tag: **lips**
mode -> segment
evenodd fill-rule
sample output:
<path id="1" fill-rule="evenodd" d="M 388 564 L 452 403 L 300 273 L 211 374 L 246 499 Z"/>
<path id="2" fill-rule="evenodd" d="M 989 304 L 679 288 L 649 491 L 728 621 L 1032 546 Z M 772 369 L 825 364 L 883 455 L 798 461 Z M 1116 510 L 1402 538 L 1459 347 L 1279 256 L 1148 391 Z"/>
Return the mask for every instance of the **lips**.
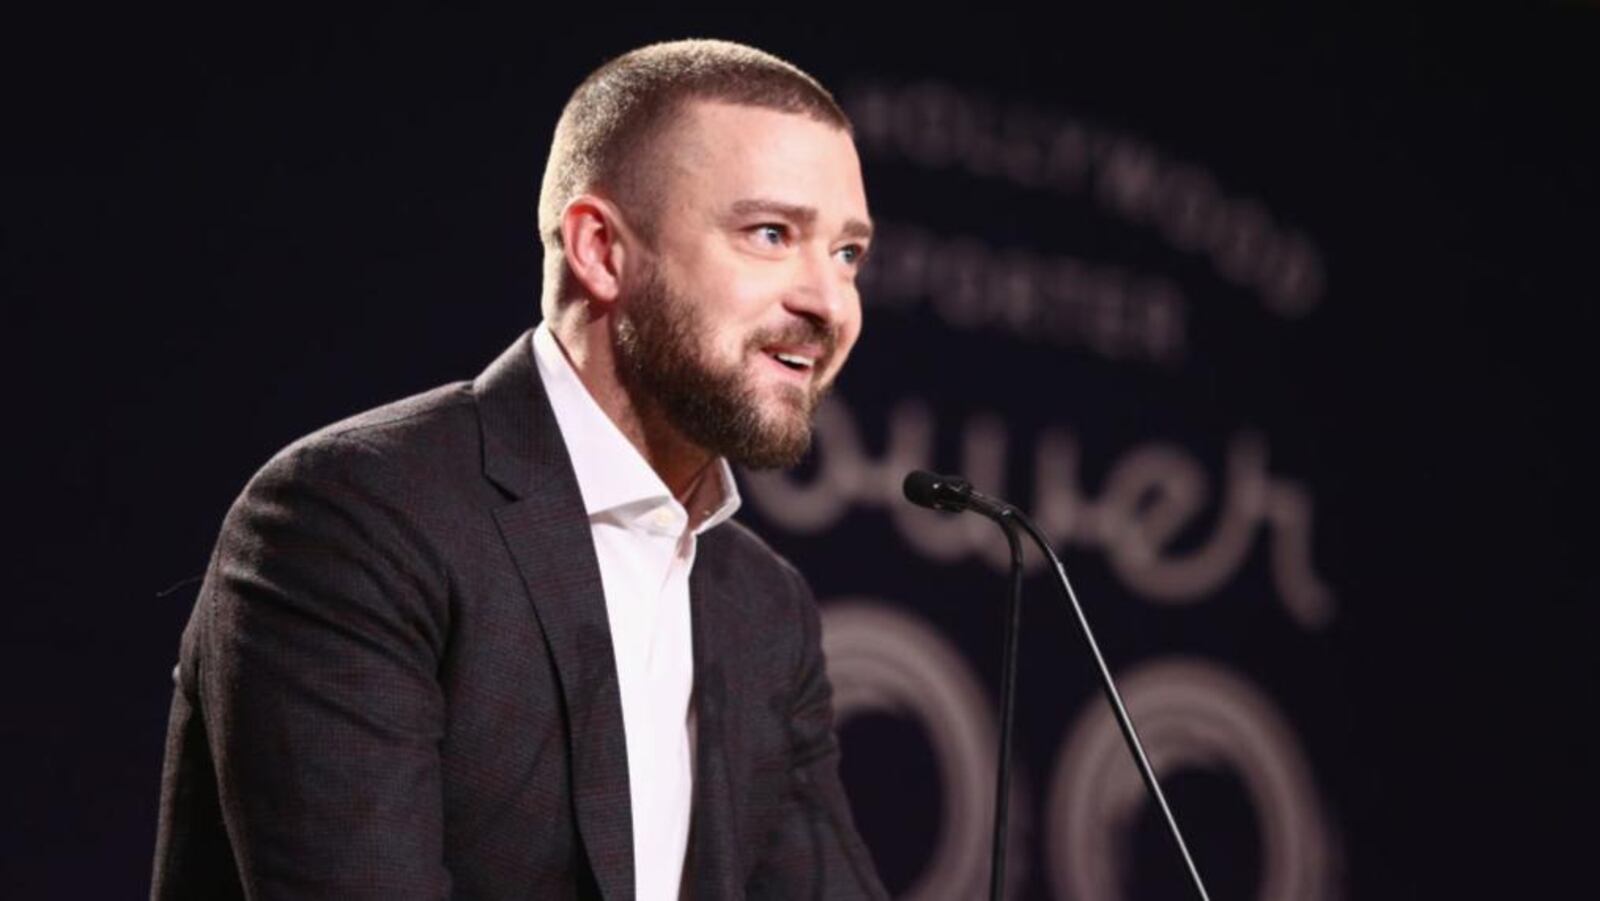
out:
<path id="1" fill-rule="evenodd" d="M 815 368 L 820 355 L 818 351 L 807 349 L 787 349 L 767 348 L 763 351 L 781 364 L 792 371 L 809 373 Z"/>
<path id="2" fill-rule="evenodd" d="M 810 383 L 816 374 L 827 368 L 839 337 L 823 323 L 808 319 L 791 322 L 786 327 L 767 330 L 752 336 L 749 347 L 755 352 L 768 359 L 775 371 L 791 380 L 803 383 Z"/>

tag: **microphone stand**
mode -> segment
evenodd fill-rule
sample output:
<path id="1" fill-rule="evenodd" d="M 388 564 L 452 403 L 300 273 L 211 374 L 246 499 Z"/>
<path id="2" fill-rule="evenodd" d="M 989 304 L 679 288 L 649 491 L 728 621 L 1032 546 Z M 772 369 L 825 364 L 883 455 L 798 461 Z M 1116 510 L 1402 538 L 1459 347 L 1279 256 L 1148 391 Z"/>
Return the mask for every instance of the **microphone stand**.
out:
<path id="1" fill-rule="evenodd" d="M 1011 558 L 1009 604 L 1005 624 L 1002 665 L 1001 713 L 999 759 L 997 766 L 995 811 L 993 826 L 990 901 L 1002 901 L 1007 850 L 1010 770 L 1016 687 L 1016 668 L 1022 606 L 1023 556 L 1013 517 L 996 518 L 1009 543 Z"/>
<path id="2" fill-rule="evenodd" d="M 1147 789 L 1161 811 L 1173 839 L 1202 901 L 1209 901 L 1209 897 L 1174 816 L 1170 808 L 1101 652 L 1061 561 L 1040 530 L 1028 519 L 1013 509 L 1013 517 L 1048 557 L 1058 579 L 1058 584 L 1071 607 L 1099 672 L 1103 690 Z"/>
<path id="3" fill-rule="evenodd" d="M 999 524 L 1006 533 L 1012 549 L 1012 605 L 1007 625 L 1002 694 L 1001 755 L 997 779 L 1001 794 L 997 797 L 990 898 L 1000 901 L 1005 833 L 1004 825 L 1015 686 L 1016 631 L 1020 620 L 1021 554 L 1014 527 L 1020 526 L 1043 552 L 1053 568 L 1059 585 L 1075 616 L 1097 668 L 1103 690 L 1147 790 L 1159 808 L 1201 900 L 1209 901 L 1209 896 L 1123 702 L 1060 558 L 1037 526 L 1019 510 L 1008 503 L 976 492 L 964 479 L 913 470 L 905 479 L 904 495 L 917 505 L 951 512 L 976 511 Z"/>

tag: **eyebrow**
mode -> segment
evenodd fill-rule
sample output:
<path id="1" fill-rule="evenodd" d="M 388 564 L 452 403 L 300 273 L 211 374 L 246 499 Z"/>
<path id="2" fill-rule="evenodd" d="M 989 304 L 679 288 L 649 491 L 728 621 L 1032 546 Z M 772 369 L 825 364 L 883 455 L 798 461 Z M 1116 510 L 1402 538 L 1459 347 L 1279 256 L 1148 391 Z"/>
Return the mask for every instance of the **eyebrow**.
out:
<path id="1" fill-rule="evenodd" d="M 814 207 L 805 206 L 767 199 L 741 199 L 732 204 L 732 213 L 735 218 L 761 214 L 775 215 L 808 226 L 814 224 L 819 214 Z M 864 240 L 870 239 L 874 231 L 871 222 L 853 218 L 846 221 L 842 230 L 842 236 Z"/>

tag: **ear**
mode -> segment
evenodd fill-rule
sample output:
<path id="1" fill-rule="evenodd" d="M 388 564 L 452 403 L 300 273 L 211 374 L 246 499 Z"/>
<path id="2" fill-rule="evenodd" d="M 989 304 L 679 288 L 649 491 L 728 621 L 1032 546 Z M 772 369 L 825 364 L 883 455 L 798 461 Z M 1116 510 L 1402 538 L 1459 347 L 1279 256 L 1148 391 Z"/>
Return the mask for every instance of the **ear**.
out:
<path id="1" fill-rule="evenodd" d="M 630 238 L 615 206 L 603 198 L 590 194 L 582 194 L 570 201 L 563 210 L 561 221 L 562 242 L 566 265 L 587 296 L 603 304 L 610 304 L 616 300 L 619 293 L 625 253 Z"/>

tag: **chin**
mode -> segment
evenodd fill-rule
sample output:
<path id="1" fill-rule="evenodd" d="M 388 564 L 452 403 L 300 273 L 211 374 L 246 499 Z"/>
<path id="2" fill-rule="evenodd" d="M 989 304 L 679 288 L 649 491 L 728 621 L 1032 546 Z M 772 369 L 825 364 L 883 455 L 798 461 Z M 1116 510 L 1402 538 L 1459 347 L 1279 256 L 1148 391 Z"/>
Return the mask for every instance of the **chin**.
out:
<path id="1" fill-rule="evenodd" d="M 740 446 L 728 455 L 735 462 L 749 469 L 781 469 L 793 467 L 801 461 L 811 445 L 812 429 L 810 413 L 803 394 L 796 391 L 792 398 L 769 403 L 759 412 L 757 428 L 738 442 Z"/>
<path id="2" fill-rule="evenodd" d="M 747 469 L 758 470 L 789 469 L 799 464 L 811 446 L 810 428 L 806 427 L 801 434 L 786 436 L 781 442 L 769 432 L 758 446 L 744 449 L 740 454 L 727 454 L 730 460 Z"/>

